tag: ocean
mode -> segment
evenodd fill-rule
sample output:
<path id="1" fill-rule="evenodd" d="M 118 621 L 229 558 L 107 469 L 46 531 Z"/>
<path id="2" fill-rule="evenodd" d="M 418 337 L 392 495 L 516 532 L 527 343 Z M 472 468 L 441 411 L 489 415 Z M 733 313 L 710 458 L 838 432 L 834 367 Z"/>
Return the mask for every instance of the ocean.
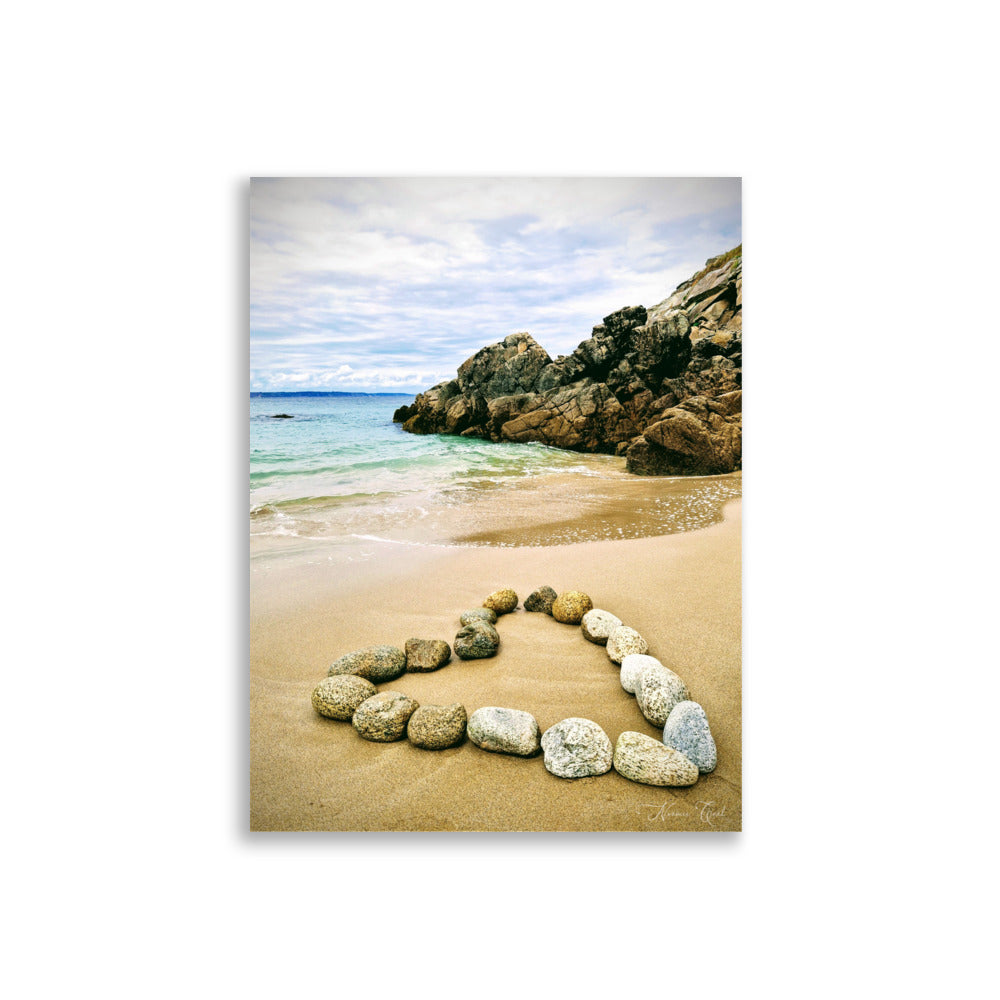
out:
<path id="1" fill-rule="evenodd" d="M 251 395 L 249 404 L 251 554 L 299 550 L 318 544 L 390 543 L 452 545 L 544 545 L 601 539 L 639 537 L 689 530 L 719 521 L 723 502 L 741 495 L 741 476 L 654 478 L 629 476 L 620 457 L 574 453 L 540 444 L 495 443 L 442 435 L 411 435 L 391 420 L 396 407 L 412 402 L 413 395 Z"/>

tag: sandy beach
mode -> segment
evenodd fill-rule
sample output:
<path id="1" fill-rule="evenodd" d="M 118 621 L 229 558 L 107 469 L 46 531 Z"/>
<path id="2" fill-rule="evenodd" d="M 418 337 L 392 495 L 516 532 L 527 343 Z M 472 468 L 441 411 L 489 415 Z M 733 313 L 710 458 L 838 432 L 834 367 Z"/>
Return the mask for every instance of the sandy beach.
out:
<path id="1" fill-rule="evenodd" d="M 250 604 L 250 829 L 256 831 L 735 831 L 741 829 L 741 501 L 726 503 L 720 524 L 670 535 L 548 546 L 448 546 L 370 540 L 356 561 L 314 553 L 261 560 L 252 565 Z M 680 675 L 708 715 L 718 750 L 718 767 L 689 788 L 660 788 L 633 783 L 614 773 L 568 781 L 547 773 L 541 756 L 522 758 L 485 752 L 469 742 L 444 751 L 422 751 L 405 740 L 385 745 L 362 740 L 349 723 L 322 718 L 312 708 L 309 696 L 335 658 L 362 646 L 385 643 L 402 647 L 408 638 L 443 638 L 452 645 L 460 614 L 500 587 L 512 587 L 522 599 L 539 586 L 588 592 L 595 606 L 612 612 L 647 638 L 651 653 Z M 584 640 L 580 628 L 519 608 L 498 620 L 501 648 L 493 659 L 452 662 L 432 673 L 407 674 L 378 688 L 404 692 L 424 704 L 462 703 L 469 713 L 489 705 L 527 710 L 543 730 L 574 715 L 598 722 L 614 743 L 621 731 L 638 731 L 658 738 L 663 734 L 645 721 L 604 648 Z"/>

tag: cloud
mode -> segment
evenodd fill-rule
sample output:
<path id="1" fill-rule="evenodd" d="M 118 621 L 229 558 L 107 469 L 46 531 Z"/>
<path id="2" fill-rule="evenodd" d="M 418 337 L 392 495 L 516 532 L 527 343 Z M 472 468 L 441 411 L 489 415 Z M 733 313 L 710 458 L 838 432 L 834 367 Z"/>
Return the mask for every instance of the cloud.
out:
<path id="1" fill-rule="evenodd" d="M 741 200 L 739 179 L 336 178 L 254 180 L 251 186 L 251 366 L 253 388 L 308 387 L 424 388 L 453 374 L 459 363 L 480 347 L 519 329 L 528 329 L 553 356 L 571 351 L 607 313 L 626 305 L 658 303 L 709 257 L 741 241 Z"/>

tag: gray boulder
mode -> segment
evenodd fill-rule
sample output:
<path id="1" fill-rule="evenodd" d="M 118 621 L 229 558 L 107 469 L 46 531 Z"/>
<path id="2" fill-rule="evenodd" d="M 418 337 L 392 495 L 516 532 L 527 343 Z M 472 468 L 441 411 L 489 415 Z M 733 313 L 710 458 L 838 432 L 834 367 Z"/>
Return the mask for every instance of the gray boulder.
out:
<path id="1" fill-rule="evenodd" d="M 642 672 L 647 666 L 652 665 L 662 666 L 661 661 L 647 654 L 627 654 L 622 660 L 621 664 L 620 681 L 623 688 L 627 693 L 637 694 Z"/>
<path id="2" fill-rule="evenodd" d="M 520 710 L 490 706 L 477 709 L 468 720 L 468 737 L 475 745 L 488 751 L 526 757 L 536 755 L 541 747 L 540 740 L 541 734 L 537 722 L 531 714 Z"/>
<path id="3" fill-rule="evenodd" d="M 495 625 L 498 619 L 497 613 L 490 608 L 483 607 L 464 611 L 460 617 L 460 623 L 463 627 L 476 621 L 486 621 L 488 624 Z"/>
<path id="4" fill-rule="evenodd" d="M 544 755 L 544 766 L 553 775 L 564 778 L 576 778 L 604 774 L 612 768 L 613 747 L 609 737 L 597 723 L 581 718 L 568 718 L 547 729 L 541 737 L 541 745 Z"/>
<path id="5" fill-rule="evenodd" d="M 609 658 L 615 663 L 620 665 L 625 656 L 636 653 L 643 654 L 648 652 L 648 643 L 636 630 L 628 626 L 621 625 L 611 631 L 607 641 L 606 648 Z"/>
<path id="6" fill-rule="evenodd" d="M 675 705 L 667 719 L 664 729 L 663 743 L 681 752 L 697 766 L 700 773 L 708 773 L 714 770 L 717 764 L 717 752 L 715 742 L 712 736 L 706 714 L 701 706 L 694 701 L 686 700 Z"/>

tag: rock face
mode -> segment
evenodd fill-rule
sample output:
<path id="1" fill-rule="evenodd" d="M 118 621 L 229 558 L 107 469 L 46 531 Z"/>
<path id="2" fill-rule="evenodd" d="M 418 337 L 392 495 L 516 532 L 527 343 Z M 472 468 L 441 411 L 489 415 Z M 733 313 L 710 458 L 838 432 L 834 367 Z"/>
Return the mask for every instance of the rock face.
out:
<path id="1" fill-rule="evenodd" d="M 677 704 L 690 698 L 686 685 L 676 673 L 657 662 L 644 667 L 641 671 L 635 693 L 640 710 L 645 718 L 654 726 L 664 726 L 672 710 Z"/>
<path id="2" fill-rule="evenodd" d="M 412 744 L 423 749 L 435 750 L 448 748 L 461 743 L 464 738 L 467 724 L 467 712 L 462 704 L 454 703 L 444 706 L 421 705 L 410 717 L 407 726 L 407 737 Z"/>
<path id="3" fill-rule="evenodd" d="M 399 648 L 387 645 L 375 645 L 356 650 L 341 657 L 329 666 L 328 675 L 351 674 L 363 677 L 377 684 L 396 679 L 406 671 L 406 653 Z"/>
<path id="4" fill-rule="evenodd" d="M 688 700 L 677 703 L 671 711 L 664 728 L 663 743 L 681 752 L 696 765 L 700 773 L 709 773 L 715 769 L 717 762 L 716 745 L 712 736 L 706 714 L 700 705 L 693 701 Z"/>
<path id="5" fill-rule="evenodd" d="M 548 586 L 544 586 L 533 592 L 524 602 L 524 607 L 527 612 L 540 612 L 552 615 L 552 606 L 557 597 L 556 591 L 552 588 Z"/>
<path id="6" fill-rule="evenodd" d="M 468 722 L 468 736 L 473 743 L 484 750 L 527 757 L 535 755 L 540 749 L 540 731 L 537 722 L 530 713 L 514 709 L 495 707 L 485 707 L 474 711 Z"/>
<path id="7" fill-rule="evenodd" d="M 599 725 L 589 720 L 580 718 L 568 718 L 547 729 L 541 738 L 541 745 L 544 755 L 544 766 L 551 774 L 565 778 L 574 778 L 604 774 L 611 769 L 613 754 L 612 742 Z"/>
<path id="8" fill-rule="evenodd" d="M 451 658 L 451 649 L 448 643 L 442 640 L 430 640 L 411 638 L 405 642 L 406 672 L 427 672 L 436 670 L 448 663 Z"/>
<path id="9" fill-rule="evenodd" d="M 353 715 L 352 722 L 355 729 L 364 739 L 376 742 L 391 742 L 402 739 L 405 735 L 409 719 L 419 707 L 419 702 L 399 692 L 383 691 L 369 698 L 360 704 Z"/>
<path id="10" fill-rule="evenodd" d="M 412 406 L 400 407 L 392 417 L 408 432 L 471 436 L 494 441 L 537 442 L 579 451 L 627 455 L 627 469 L 641 475 L 725 473 L 741 468 L 739 395 L 742 363 L 742 246 L 709 260 L 704 268 L 654 307 L 630 306 L 608 315 L 570 355 L 554 359 L 526 332 L 515 333 L 477 352 L 459 367 L 456 377 L 418 394 Z M 712 401 L 736 393 L 715 408 Z"/>
<path id="11" fill-rule="evenodd" d="M 620 619 L 609 612 L 598 609 L 592 609 L 582 616 L 581 629 L 583 635 L 588 641 L 600 645 L 606 645 L 612 631 L 623 624 Z"/>
<path id="12" fill-rule="evenodd" d="M 646 735 L 635 732 L 623 732 L 619 737 L 614 750 L 613 764 L 616 771 L 630 780 L 648 785 L 675 787 L 689 786 L 695 784 L 698 778 L 698 768 L 680 752 Z"/>
<path id="13" fill-rule="evenodd" d="M 458 632 L 454 641 L 454 649 L 459 658 L 466 660 L 491 657 L 496 654 L 500 643 L 500 638 L 496 629 L 486 621 L 477 621 L 473 620 Z"/>
<path id="14" fill-rule="evenodd" d="M 580 624 L 584 615 L 594 607 L 591 598 L 582 592 L 570 591 L 559 595 L 553 603 L 551 611 L 553 618 L 557 621 L 568 624 Z"/>
<path id="15" fill-rule="evenodd" d="M 377 693 L 375 685 L 362 677 L 350 674 L 327 676 L 312 692 L 312 705 L 321 716 L 344 721 L 350 720 L 360 704 Z"/>

